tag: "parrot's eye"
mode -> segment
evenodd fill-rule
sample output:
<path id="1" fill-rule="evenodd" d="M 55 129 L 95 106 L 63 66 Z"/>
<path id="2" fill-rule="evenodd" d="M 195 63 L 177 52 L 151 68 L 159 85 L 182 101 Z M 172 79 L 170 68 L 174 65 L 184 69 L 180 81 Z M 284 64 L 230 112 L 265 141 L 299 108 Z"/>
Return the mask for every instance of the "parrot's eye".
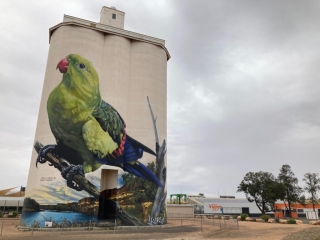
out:
<path id="1" fill-rule="evenodd" d="M 86 66 L 82 63 L 78 66 L 82 69 L 84 69 Z"/>

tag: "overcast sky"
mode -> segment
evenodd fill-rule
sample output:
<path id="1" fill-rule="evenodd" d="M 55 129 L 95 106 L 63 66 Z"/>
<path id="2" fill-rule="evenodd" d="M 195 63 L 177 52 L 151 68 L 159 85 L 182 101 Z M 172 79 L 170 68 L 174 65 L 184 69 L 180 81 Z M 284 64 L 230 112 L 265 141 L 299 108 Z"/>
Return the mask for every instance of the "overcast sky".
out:
<path id="1" fill-rule="evenodd" d="M 320 68 L 320 1 L 225 1 L 155 0 L 137 1 L 133 0 L 59 1 L 34 1 L 0 1 L 0 106 L 1 110 L 0 127 L 0 189 L 26 185 L 49 46 L 48 29 L 63 21 L 63 13 L 99 23 L 101 6 L 113 6 L 126 13 L 125 29 L 163 39 L 172 57 L 168 63 L 168 193 L 205 194 L 205 196 L 232 195 L 244 197 L 243 193 L 236 193 L 237 187 L 248 171 L 268 171 L 277 176 L 282 165 L 289 164 L 299 180 L 300 186 L 304 186 L 302 179 L 306 172 L 320 172 L 320 86 L 319 82 Z"/>

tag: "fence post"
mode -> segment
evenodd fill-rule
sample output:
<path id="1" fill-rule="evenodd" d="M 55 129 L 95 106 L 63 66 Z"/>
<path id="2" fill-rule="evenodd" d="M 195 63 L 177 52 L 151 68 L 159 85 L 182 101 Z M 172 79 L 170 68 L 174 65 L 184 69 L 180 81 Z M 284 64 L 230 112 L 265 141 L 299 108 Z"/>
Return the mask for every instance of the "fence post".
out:
<path id="1" fill-rule="evenodd" d="M 236 219 L 237 223 L 237 226 L 239 230 L 239 228 L 238 219 Z"/>
<path id="2" fill-rule="evenodd" d="M 202 230 L 202 220 L 203 216 L 201 216 L 201 232 Z"/>
<path id="3" fill-rule="evenodd" d="M 4 219 L 2 222 L 2 224 L 0 236 L 2 236 L 2 232 L 4 223 Z"/>
<path id="4" fill-rule="evenodd" d="M 219 217 L 219 222 L 220 230 L 222 230 L 221 227 L 221 219 Z"/>
<path id="5" fill-rule="evenodd" d="M 224 223 L 226 229 L 226 224 L 225 219 L 224 217 Z"/>
<path id="6" fill-rule="evenodd" d="M 182 219 L 180 217 L 181 225 L 181 230 L 182 228 Z"/>

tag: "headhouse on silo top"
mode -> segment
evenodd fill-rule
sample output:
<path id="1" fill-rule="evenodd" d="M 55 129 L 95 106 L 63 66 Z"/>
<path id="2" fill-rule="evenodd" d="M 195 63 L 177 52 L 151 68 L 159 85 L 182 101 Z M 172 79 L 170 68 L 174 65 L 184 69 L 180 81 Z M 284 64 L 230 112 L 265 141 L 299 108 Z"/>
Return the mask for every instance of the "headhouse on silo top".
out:
<path id="1" fill-rule="evenodd" d="M 167 107 L 167 61 L 171 58 L 163 40 L 134 32 L 124 30 L 125 13 L 113 7 L 102 7 L 99 23 L 65 15 L 62 22 L 49 29 L 50 45 L 35 136 L 34 147 L 32 154 L 21 223 L 30 227 L 36 220 L 42 228 L 47 221 L 89 222 L 93 220 L 124 225 L 154 225 L 166 223 L 166 169 Z"/>
<path id="2" fill-rule="evenodd" d="M 100 23 L 106 25 L 107 25 L 118 28 L 124 29 L 124 23 L 125 13 L 121 11 L 118 10 L 114 7 L 109 8 L 104 6 L 105 7 L 102 7 L 100 15 Z"/>

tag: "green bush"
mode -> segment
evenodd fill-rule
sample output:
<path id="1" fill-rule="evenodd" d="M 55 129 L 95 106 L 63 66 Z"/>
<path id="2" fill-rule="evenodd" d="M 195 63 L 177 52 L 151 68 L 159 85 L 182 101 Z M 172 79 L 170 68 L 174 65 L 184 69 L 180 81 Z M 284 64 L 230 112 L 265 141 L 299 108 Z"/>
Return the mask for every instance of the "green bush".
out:
<path id="1" fill-rule="evenodd" d="M 296 220 L 291 218 L 292 219 L 287 220 L 287 224 L 296 224 Z"/>
<path id="2" fill-rule="evenodd" d="M 265 222 L 269 222 L 268 221 L 270 218 L 270 216 L 268 215 L 263 215 L 259 218 L 263 219 Z"/>
<path id="3" fill-rule="evenodd" d="M 249 215 L 244 213 L 240 215 L 241 217 L 241 221 L 245 221 L 245 220 L 248 216 Z"/>
<path id="4" fill-rule="evenodd" d="M 279 223 L 280 221 L 279 217 L 278 219 L 277 217 L 275 220 L 276 223 Z"/>
<path id="5" fill-rule="evenodd" d="M 16 218 L 18 214 L 18 212 L 17 211 L 13 211 L 12 214 L 13 215 L 8 215 L 8 218 Z"/>

